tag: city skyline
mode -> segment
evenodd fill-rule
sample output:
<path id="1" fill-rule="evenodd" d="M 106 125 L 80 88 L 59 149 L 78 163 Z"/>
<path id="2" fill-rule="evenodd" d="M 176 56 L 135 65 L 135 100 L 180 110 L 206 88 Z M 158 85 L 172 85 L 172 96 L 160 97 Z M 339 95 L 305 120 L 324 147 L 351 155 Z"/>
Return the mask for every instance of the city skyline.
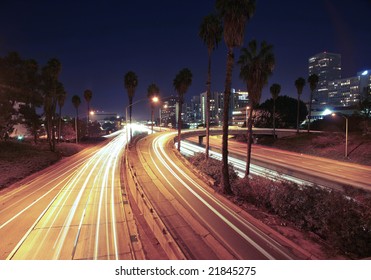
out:
<path id="1" fill-rule="evenodd" d="M 73 107 L 70 101 L 73 95 L 78 94 L 83 99 L 83 91 L 88 88 L 93 90 L 92 109 L 117 112 L 123 114 L 128 102 L 127 93 L 123 84 L 123 76 L 130 70 L 137 73 L 139 81 L 134 100 L 139 100 L 146 97 L 148 84 L 155 83 L 160 87 L 162 97 L 176 94 L 171 84 L 177 72 L 184 67 L 188 67 L 193 73 L 193 82 L 186 95 L 186 101 L 206 90 L 207 64 L 207 50 L 198 35 L 199 28 L 202 18 L 214 10 L 215 1 L 176 3 L 172 1 L 129 3 L 110 1 L 103 4 L 94 0 L 89 3 L 67 1 L 52 3 L 43 0 L 32 3 L 25 1 L 5 1 L 0 16 L 0 56 L 4 56 L 11 51 L 16 51 L 24 58 L 36 58 L 41 68 L 51 58 L 56 57 L 61 61 L 62 69 L 60 80 L 64 85 L 68 95 L 64 110 L 65 114 L 73 114 Z M 269 84 L 278 83 L 282 85 L 281 95 L 297 96 L 294 81 L 301 76 L 306 78 L 308 74 L 308 58 L 324 51 L 342 54 L 342 77 L 353 77 L 360 71 L 371 68 L 371 55 L 368 50 L 371 41 L 367 15 L 371 9 L 370 1 L 358 0 L 349 5 L 347 1 L 316 0 L 309 3 L 301 3 L 300 10 L 295 1 L 286 1 L 285 5 L 258 0 L 255 14 L 247 24 L 244 45 L 253 38 L 273 44 L 276 58 L 276 68 L 263 92 L 262 102 L 270 97 Z M 212 91 L 224 91 L 226 49 L 223 40 L 212 56 Z M 235 65 L 233 76 L 233 88 L 246 91 L 246 86 L 238 77 L 239 67 Z M 302 98 L 308 100 L 309 90 L 306 85 Z M 147 106 L 144 101 L 136 106 L 143 108 Z M 86 110 L 84 101 L 80 108 L 82 113 Z M 236 50 L 235 60 L 240 56 Z"/>

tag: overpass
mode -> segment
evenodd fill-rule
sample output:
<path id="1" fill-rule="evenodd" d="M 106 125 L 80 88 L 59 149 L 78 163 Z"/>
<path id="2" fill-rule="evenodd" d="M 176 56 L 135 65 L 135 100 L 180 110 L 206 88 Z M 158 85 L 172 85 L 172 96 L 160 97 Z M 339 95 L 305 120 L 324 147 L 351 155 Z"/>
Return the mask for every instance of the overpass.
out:
<path id="1" fill-rule="evenodd" d="M 199 144 L 203 144 L 203 138 L 206 137 L 206 129 L 202 128 L 201 129 L 189 130 L 182 130 L 181 137 L 181 138 L 185 139 L 185 138 L 198 136 L 199 138 Z M 277 139 L 278 138 L 286 137 L 288 136 L 297 134 L 296 133 L 296 129 L 276 129 L 275 131 Z M 253 135 L 259 135 L 272 136 L 273 134 L 273 128 L 253 128 Z M 235 128 L 231 127 L 233 128 L 229 128 L 228 133 L 230 135 L 246 135 L 247 133 L 247 128 Z M 211 129 L 210 130 L 210 135 L 222 135 L 222 128 L 213 128 Z M 304 129 L 303 131 L 300 132 L 304 132 Z M 319 131 L 314 131 L 317 132 Z"/>

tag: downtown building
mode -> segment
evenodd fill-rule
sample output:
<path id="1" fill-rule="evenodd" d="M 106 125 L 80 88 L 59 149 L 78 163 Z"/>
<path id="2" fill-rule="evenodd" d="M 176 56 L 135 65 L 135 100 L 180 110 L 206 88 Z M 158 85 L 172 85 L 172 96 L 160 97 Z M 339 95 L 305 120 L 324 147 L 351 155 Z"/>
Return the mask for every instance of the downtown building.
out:
<path id="1" fill-rule="evenodd" d="M 322 52 L 309 58 L 308 63 L 309 76 L 312 74 L 316 74 L 319 79 L 317 87 L 313 93 L 311 119 L 320 119 L 330 112 L 338 112 L 349 115 L 358 110 L 360 102 L 367 98 L 371 98 L 370 87 L 371 89 L 371 70 L 359 72 L 356 76 L 352 77 L 344 78 L 341 77 L 341 55 L 327 52 Z"/>
<path id="2" fill-rule="evenodd" d="M 248 105 L 249 101 L 248 96 L 248 92 L 239 90 L 231 89 L 231 92 L 229 106 L 229 114 L 228 118 L 229 120 L 229 124 L 233 126 L 242 126 L 245 124 L 248 112 Z M 210 100 L 210 126 L 218 126 L 222 124 L 223 120 L 224 96 L 224 92 L 212 92 Z M 201 121 L 204 125 L 206 121 L 206 92 L 200 93 Z"/>
<path id="3" fill-rule="evenodd" d="M 313 93 L 313 97 L 312 102 L 313 109 L 320 108 L 324 106 L 329 103 L 329 82 L 336 80 L 341 78 L 341 55 L 327 52 L 323 52 L 313 56 L 309 58 L 308 63 L 308 68 L 309 76 L 315 73 L 318 77 L 318 82 L 317 87 Z"/>
<path id="4" fill-rule="evenodd" d="M 329 82 L 329 106 L 334 110 L 348 110 L 350 114 L 357 109 L 360 103 L 361 102 L 366 99 L 371 98 L 371 70 L 366 70 L 358 73 L 355 77 L 344 78 L 336 80 Z"/>

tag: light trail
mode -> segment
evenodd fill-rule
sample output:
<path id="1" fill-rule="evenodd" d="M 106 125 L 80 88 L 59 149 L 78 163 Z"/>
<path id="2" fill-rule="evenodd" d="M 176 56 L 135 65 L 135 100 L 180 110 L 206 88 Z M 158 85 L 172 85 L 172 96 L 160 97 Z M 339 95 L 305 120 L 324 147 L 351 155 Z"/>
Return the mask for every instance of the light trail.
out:
<path id="1" fill-rule="evenodd" d="M 92 259 L 108 258 L 119 259 L 120 254 L 124 254 L 119 243 L 116 211 L 121 211 L 119 203 L 115 203 L 116 197 L 121 194 L 120 184 L 115 185 L 115 179 L 117 182 L 120 168 L 119 161 L 126 143 L 125 134 L 120 132 L 106 145 L 100 149 L 92 156 L 79 160 L 79 164 L 68 165 L 77 168 L 64 179 L 63 174 L 68 173 L 66 165 L 58 178 L 53 178 L 51 185 L 54 181 L 58 183 L 42 196 L 26 207 L 0 226 L 1 229 L 13 222 L 57 188 L 60 188 L 51 200 L 24 235 L 6 259 L 23 259 L 22 255 L 16 252 L 26 252 L 30 258 L 37 258 L 58 259 L 74 259 L 77 252 L 79 252 L 78 258 Z M 23 251 L 22 246 L 30 246 L 26 244 L 35 244 L 32 251 Z M 85 230 L 83 240 L 81 236 L 84 226 L 87 230 L 95 228 L 90 233 Z M 78 250 L 79 246 L 84 246 L 85 251 Z M 95 224 L 88 221 L 95 217 Z M 41 188 L 46 188 L 45 182 Z M 119 224 L 123 224 L 121 219 Z M 91 244 L 89 240 L 94 240 Z M 17 189 L 16 193 L 21 192 Z"/>
<path id="2" fill-rule="evenodd" d="M 274 259 L 274 257 L 243 232 L 239 227 L 232 222 L 223 214 L 210 204 L 193 189 L 195 187 L 210 200 L 245 227 L 252 231 L 258 235 L 275 249 L 287 258 L 290 259 L 292 258 L 279 248 L 280 246 L 276 241 L 266 236 L 266 235 L 236 214 L 214 197 L 211 195 L 201 186 L 190 177 L 169 158 L 164 149 L 167 135 L 156 137 L 153 143 L 153 148 L 157 157 L 161 162 L 181 184 L 185 187 L 200 201 L 226 224 L 264 256 L 269 259 Z M 159 171 L 175 192 L 181 197 L 182 197 L 174 185 L 172 185 L 162 172 L 158 166 L 156 165 L 157 170 Z M 193 187 L 189 185 L 177 175 L 177 172 L 192 184 Z M 199 214 L 199 217 L 203 222 L 211 227 L 210 223 L 204 219 Z M 197 213 L 190 204 L 184 198 L 183 201 L 196 213 Z M 218 238 L 225 241 L 225 239 L 214 230 L 214 234 L 218 235 Z M 231 250 L 237 255 L 239 255 L 235 250 L 228 245 Z M 168 162 L 173 166 L 171 167 L 167 162 Z M 228 244 L 228 241 L 223 243 Z"/>
<path id="3" fill-rule="evenodd" d="M 304 180 L 288 175 L 276 172 L 276 171 L 253 164 L 251 164 L 250 169 L 251 173 L 263 177 L 268 178 L 274 181 L 287 181 L 292 182 L 296 184 L 301 185 L 313 186 L 314 184 L 308 181 Z M 182 140 L 181 147 L 181 153 L 187 156 L 192 156 L 197 153 L 205 153 L 205 148 L 199 146 Z M 228 162 L 232 164 L 238 176 L 242 179 L 245 175 L 246 167 L 246 161 L 241 160 L 233 157 L 234 156 L 228 156 Z M 210 150 L 209 153 L 211 157 L 220 161 L 222 157 L 221 153 Z"/>

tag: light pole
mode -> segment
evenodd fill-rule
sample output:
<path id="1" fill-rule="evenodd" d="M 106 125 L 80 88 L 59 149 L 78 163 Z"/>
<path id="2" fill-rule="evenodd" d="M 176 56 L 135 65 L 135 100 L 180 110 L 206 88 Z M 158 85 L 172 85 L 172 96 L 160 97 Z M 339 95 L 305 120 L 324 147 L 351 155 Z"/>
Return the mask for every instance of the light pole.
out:
<path id="1" fill-rule="evenodd" d="M 129 138 L 129 130 L 130 132 L 130 141 L 131 139 L 131 122 L 129 126 L 127 120 L 128 122 L 128 108 L 129 108 L 138 103 L 145 100 L 148 100 L 148 98 L 142 98 L 131 104 L 127 106 L 126 106 L 125 110 L 126 124 L 127 129 L 129 127 L 129 129 L 130 130 L 126 129 L 126 136 L 127 142 L 126 144 L 128 148 Z M 156 96 L 152 98 L 152 102 L 157 103 L 159 100 L 160 99 Z M 152 127 L 152 133 L 153 131 L 153 125 Z"/>
<path id="2" fill-rule="evenodd" d="M 348 156 L 348 127 L 349 129 L 348 123 L 348 119 L 345 115 L 337 113 L 332 113 L 332 116 L 336 116 L 338 115 L 344 118 L 345 120 L 345 158 L 349 157 Z"/>
<path id="3" fill-rule="evenodd" d="M 155 105 L 151 104 L 152 109 L 151 116 L 151 132 L 153 135 L 153 125 L 154 113 L 153 106 Z M 159 98 L 156 96 L 154 96 L 151 101 L 152 103 L 156 103 L 159 102 Z"/>

